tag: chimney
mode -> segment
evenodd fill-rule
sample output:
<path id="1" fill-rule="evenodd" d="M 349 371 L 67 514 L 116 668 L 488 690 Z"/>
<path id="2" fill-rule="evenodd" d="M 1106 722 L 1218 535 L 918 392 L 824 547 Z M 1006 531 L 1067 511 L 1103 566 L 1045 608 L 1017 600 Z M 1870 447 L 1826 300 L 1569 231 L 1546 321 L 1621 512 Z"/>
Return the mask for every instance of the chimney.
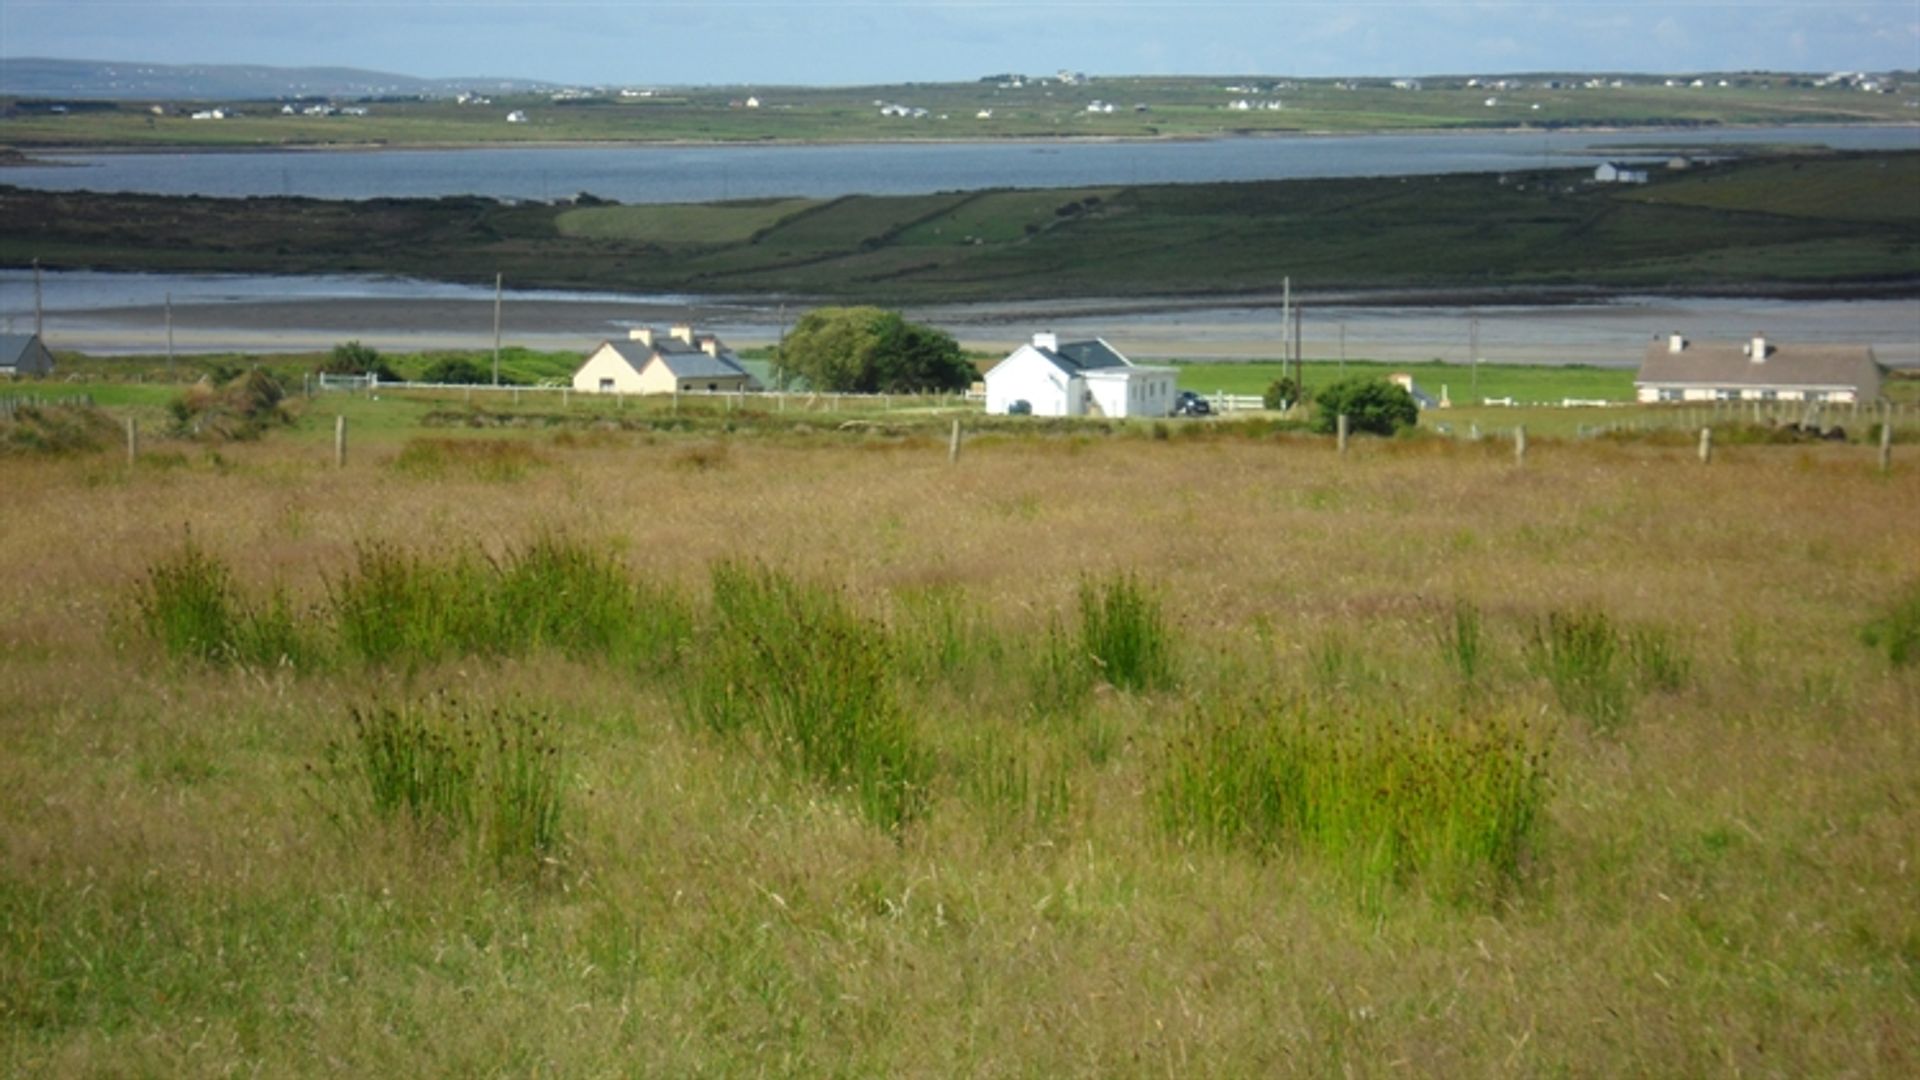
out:
<path id="1" fill-rule="evenodd" d="M 711 334 L 698 336 L 697 343 L 700 350 L 711 357 L 717 357 L 720 347 L 717 337 Z"/>
<path id="2" fill-rule="evenodd" d="M 1748 354 L 1752 363 L 1763 363 L 1767 357 L 1768 349 L 1768 344 L 1764 335 L 1757 334 L 1753 337 Z"/>
<path id="3" fill-rule="evenodd" d="M 670 330 L 671 337 L 689 345 L 693 344 L 693 327 L 689 324 L 674 324 Z"/>
<path id="4" fill-rule="evenodd" d="M 631 328 L 630 333 L 630 339 L 649 347 L 654 344 L 654 333 L 653 328 L 646 326 Z"/>
<path id="5" fill-rule="evenodd" d="M 1051 352 L 1057 352 L 1059 345 L 1057 334 L 1050 332 L 1038 332 L 1033 335 L 1032 343 L 1036 348 Z"/>
<path id="6" fill-rule="evenodd" d="M 1675 354 L 1683 352 L 1687 345 L 1686 339 L 1679 333 L 1675 332 L 1669 336 L 1669 352 Z"/>

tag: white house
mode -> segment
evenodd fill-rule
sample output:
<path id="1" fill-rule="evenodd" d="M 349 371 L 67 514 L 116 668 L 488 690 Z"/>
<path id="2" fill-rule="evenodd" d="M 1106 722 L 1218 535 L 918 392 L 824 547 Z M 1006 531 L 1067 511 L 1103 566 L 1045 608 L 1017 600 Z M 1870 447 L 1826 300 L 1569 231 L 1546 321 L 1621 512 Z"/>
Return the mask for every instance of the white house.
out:
<path id="1" fill-rule="evenodd" d="M 1663 339 L 1656 337 L 1648 348 L 1635 384 L 1639 402 L 1764 401 L 1797 401 L 1847 404 L 1874 400 L 1880 396 L 1884 373 L 1869 345 L 1780 346 L 1759 335 L 1747 342 L 1699 344 L 1677 333 Z"/>
<path id="2" fill-rule="evenodd" d="M 986 410 L 989 414 L 1029 413 L 1039 416 L 1159 417 L 1169 415 L 1176 400 L 1175 373 L 1171 368 L 1138 366 L 1101 339 L 1061 343 L 1053 333 L 1036 333 L 1031 343 L 1022 345 L 985 374 Z"/>
<path id="3" fill-rule="evenodd" d="M 1634 169 L 1618 162 L 1605 162 L 1596 168 L 1594 176 L 1595 181 L 1601 183 L 1614 183 L 1643 184 L 1648 182 L 1649 174 L 1646 169 Z"/>
<path id="4" fill-rule="evenodd" d="M 690 325 L 674 325 L 664 337 L 648 326 L 631 330 L 629 339 L 602 342 L 573 375 L 572 386 L 575 391 L 593 393 L 657 394 L 759 390 L 759 383 L 712 334 L 696 334 Z"/>
<path id="5" fill-rule="evenodd" d="M 506 119 L 508 123 L 524 123 L 528 122 L 528 116 L 523 110 L 513 110 L 508 114 Z"/>

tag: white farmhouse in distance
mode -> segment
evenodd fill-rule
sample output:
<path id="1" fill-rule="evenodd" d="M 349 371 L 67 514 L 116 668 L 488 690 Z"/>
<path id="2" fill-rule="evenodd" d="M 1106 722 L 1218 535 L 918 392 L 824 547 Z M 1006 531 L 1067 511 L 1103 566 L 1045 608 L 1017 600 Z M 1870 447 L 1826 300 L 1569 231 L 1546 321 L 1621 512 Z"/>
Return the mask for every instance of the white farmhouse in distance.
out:
<path id="1" fill-rule="evenodd" d="M 1780 345 L 1759 334 L 1744 342 L 1694 343 L 1677 332 L 1663 339 L 1656 337 L 1648 347 L 1635 382 L 1639 402 L 1776 401 L 1846 404 L 1875 401 L 1881 396 L 1884 374 L 1871 347 L 1863 345 Z"/>
<path id="2" fill-rule="evenodd" d="M 1101 339 L 1062 343 L 1053 333 L 1038 333 L 985 373 L 986 413 L 994 415 L 1027 414 L 1042 416 L 1160 417 L 1170 415 L 1176 400 L 1176 374 L 1172 368 L 1139 366 Z"/>

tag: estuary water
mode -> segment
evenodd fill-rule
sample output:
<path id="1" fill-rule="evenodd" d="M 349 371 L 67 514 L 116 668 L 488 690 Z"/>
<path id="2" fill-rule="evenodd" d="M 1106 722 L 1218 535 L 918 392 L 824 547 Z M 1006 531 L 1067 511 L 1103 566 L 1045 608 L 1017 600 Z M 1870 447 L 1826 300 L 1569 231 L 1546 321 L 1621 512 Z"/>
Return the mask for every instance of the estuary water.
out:
<path id="1" fill-rule="evenodd" d="M 40 189 L 238 197 L 292 195 L 337 199 L 474 195 L 523 200 L 548 200 L 587 193 L 628 203 L 668 203 L 785 196 L 830 197 L 859 194 L 921 194 L 939 191 L 1409 175 L 1586 166 L 1606 160 L 1651 161 L 1682 152 L 1713 156 L 1760 144 L 1822 145 L 1845 150 L 1920 149 L 1920 126 L 1799 126 L 1731 129 L 1254 136 L 1176 141 L 1054 141 L 940 142 L 833 145 L 648 145 L 396 150 L 298 150 L 37 154 L 46 163 L 0 169 L 0 183 Z"/>

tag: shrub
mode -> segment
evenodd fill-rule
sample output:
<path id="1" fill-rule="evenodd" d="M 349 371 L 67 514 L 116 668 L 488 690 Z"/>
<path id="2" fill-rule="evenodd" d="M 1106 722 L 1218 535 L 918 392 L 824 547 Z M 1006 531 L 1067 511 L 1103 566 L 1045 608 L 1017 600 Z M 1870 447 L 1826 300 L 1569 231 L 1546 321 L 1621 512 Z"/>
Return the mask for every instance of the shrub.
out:
<path id="1" fill-rule="evenodd" d="M 432 362 L 421 372 L 420 381 L 428 383 L 463 385 L 483 385 L 491 382 L 491 373 L 471 358 L 455 356 L 438 358 Z"/>
<path id="2" fill-rule="evenodd" d="M 1291 376 L 1282 376 L 1271 383 L 1263 393 L 1263 406 L 1267 409 L 1277 411 L 1285 410 L 1295 405 L 1307 403 L 1308 399 L 1298 380 Z"/>
<path id="3" fill-rule="evenodd" d="M 1452 722 L 1428 718 L 1366 715 L 1293 701 L 1254 700 L 1194 711 L 1180 737 L 1171 744 L 1153 793 L 1163 825 L 1177 835 L 1260 851 L 1299 850 L 1330 861 L 1369 896 L 1414 877 L 1425 878 L 1446 894 L 1464 895 L 1516 881 L 1541 824 L 1546 792 L 1544 761 L 1524 729 L 1501 722 Z"/>
<path id="4" fill-rule="evenodd" d="M 232 439 L 255 439 L 273 426 L 288 423 L 291 418 L 284 409 L 285 389 L 272 373 L 256 368 L 219 383 L 210 378 L 203 379 L 172 400 L 168 406 L 177 433 Z"/>
<path id="5" fill-rule="evenodd" d="M 356 340 L 335 345 L 325 360 L 318 366 L 317 371 L 323 374 L 360 376 L 374 375 L 381 381 L 401 381 L 399 376 L 390 368 L 377 350 Z"/>
<path id="6" fill-rule="evenodd" d="M 1344 413 L 1348 418 L 1350 432 L 1391 435 L 1417 424 L 1418 408 L 1412 396 L 1403 388 L 1380 378 L 1356 377 L 1328 385 L 1317 392 L 1313 430 L 1323 435 L 1336 431 L 1336 418 Z"/>

